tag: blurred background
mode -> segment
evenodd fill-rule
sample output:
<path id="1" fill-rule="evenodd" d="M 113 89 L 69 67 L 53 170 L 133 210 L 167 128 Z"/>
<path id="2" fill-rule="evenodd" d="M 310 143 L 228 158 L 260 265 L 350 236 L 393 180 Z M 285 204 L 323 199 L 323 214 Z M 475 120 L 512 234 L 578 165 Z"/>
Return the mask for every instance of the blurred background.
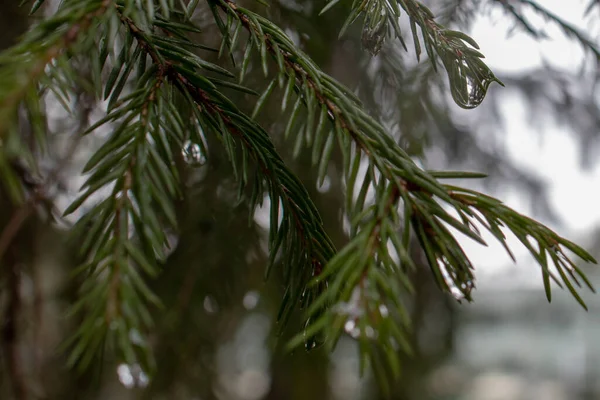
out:
<path id="1" fill-rule="evenodd" d="M 206 136 L 209 152 L 191 168 L 182 169 L 186 193 L 178 206 L 180 231 L 172 236 L 174 248 L 159 279 L 149 283 L 163 301 L 166 309 L 153 311 L 156 325 L 147 343 L 156 354 L 157 373 L 151 377 L 137 365 L 122 364 L 108 355 L 85 374 L 66 368 L 67 355 L 57 348 L 78 324 L 65 316 L 67 308 L 76 300 L 77 281 L 69 276 L 77 261 L 68 230 L 73 219 L 48 223 L 42 213 L 30 216 L 6 253 L 0 278 L 1 347 L 0 399 L 181 399 L 274 400 L 335 399 L 354 400 L 383 398 L 371 373 L 359 376 L 357 344 L 349 337 L 342 339 L 332 355 L 321 350 L 285 352 L 282 344 L 303 327 L 300 311 L 284 330 L 275 321 L 283 290 L 278 274 L 263 282 L 269 209 L 259 209 L 248 225 L 248 206 L 235 204 L 237 187 L 226 156 L 215 137 Z M 268 11 L 252 1 L 239 1 L 274 21 L 326 71 L 358 93 L 372 114 L 379 117 L 408 152 L 427 169 L 458 169 L 488 172 L 489 179 L 459 183 L 501 198 L 517 210 L 537 218 L 600 257 L 600 199 L 598 54 L 593 51 L 600 33 L 600 2 L 587 0 L 424 0 L 436 14 L 438 22 L 471 35 L 479 43 L 490 67 L 507 87 L 492 86 L 484 103 L 475 110 L 462 110 L 452 102 L 444 70 L 435 73 L 426 59 L 417 64 L 413 49 L 406 52 L 392 39 L 374 59 L 360 47 L 361 23 L 356 23 L 340 41 L 337 34 L 349 11 L 350 1 L 342 2 L 321 17 L 317 15 L 326 2 L 313 0 L 272 0 Z M 585 312 L 568 294 L 555 289 L 551 305 L 546 300 L 538 268 L 514 240 L 517 263 L 513 264 L 498 245 L 484 248 L 466 241 L 464 246 L 477 268 L 477 291 L 470 305 L 441 294 L 425 268 L 413 275 L 416 291 L 412 304 L 414 356 L 404 358 L 402 379 L 393 386 L 391 398 L 408 400 L 600 400 L 600 297 L 582 293 L 590 312 Z M 78 175 L 84 162 L 104 138 L 102 131 L 80 140 L 73 155 L 67 149 L 79 131 L 102 116 L 106 106 L 83 91 L 71 95 L 76 115 L 67 117 L 49 97 L 46 105 L 52 149 L 42 160 L 42 178 L 65 157 L 70 161 L 51 188 L 57 193 L 56 206 L 62 211 L 75 197 L 83 178 Z M 307 153 L 293 159 L 293 143 L 282 140 L 286 119 L 281 119 L 280 100 L 275 95 L 264 110 L 260 122 L 268 130 L 282 155 L 308 188 L 324 218 L 325 226 L 338 248 L 344 244 L 341 154 L 334 155 L 327 180 L 319 187 Z M 14 1 L 0 1 L 0 47 L 7 48 L 35 21 Z M 201 2 L 194 20 L 206 30 L 195 39 L 217 47 L 219 41 L 211 14 Z M 259 92 L 268 84 L 257 61 L 251 64 L 246 84 Z M 6 227 L 17 209 L 0 196 L 0 226 Z M 255 99 L 232 92 L 233 99 L 246 111 L 252 111 Z M 594 267 L 585 270 L 596 285 L 600 284 L 600 272 Z M 47 1 L 42 13 L 51 14 L 59 2 Z M 412 43 L 408 21 L 402 20 L 407 43 Z M 141 342 L 140 332 L 131 331 L 130 340 Z M 206 52 L 201 55 L 214 60 L 214 54 Z M 86 64 L 76 65 L 86 74 Z"/>

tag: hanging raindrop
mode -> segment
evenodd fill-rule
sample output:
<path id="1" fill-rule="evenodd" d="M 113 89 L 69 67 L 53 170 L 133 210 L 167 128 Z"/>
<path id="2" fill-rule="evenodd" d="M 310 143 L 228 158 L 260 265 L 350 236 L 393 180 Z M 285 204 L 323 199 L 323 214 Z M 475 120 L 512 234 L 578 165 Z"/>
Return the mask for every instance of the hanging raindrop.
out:
<path id="1" fill-rule="evenodd" d="M 382 304 L 378 307 L 381 317 L 383 318 L 387 318 L 389 314 L 389 312 L 387 306 L 383 304 Z"/>
<path id="2" fill-rule="evenodd" d="M 300 310 L 303 310 L 310 302 L 312 298 L 312 293 L 311 289 L 304 289 L 301 295 L 299 300 L 300 304 L 299 306 Z"/>
<path id="3" fill-rule="evenodd" d="M 260 296 L 258 292 L 254 290 L 251 290 L 246 293 L 243 298 L 243 305 L 246 310 L 251 310 L 255 308 L 259 302 Z"/>
<path id="4" fill-rule="evenodd" d="M 460 287 L 453 283 L 449 285 L 452 295 L 460 304 L 462 300 L 472 301 L 471 293 L 475 286 L 474 281 L 470 280 L 460 284 Z"/>
<path id="5" fill-rule="evenodd" d="M 308 319 L 305 325 L 304 336 L 305 348 L 307 352 L 311 351 L 320 347 L 325 343 L 325 338 L 320 332 L 310 336 L 306 333 L 308 328 L 312 323 L 311 319 Z"/>
<path id="6" fill-rule="evenodd" d="M 186 140 L 182 148 L 182 155 L 184 160 L 188 165 L 197 166 L 203 166 L 206 162 L 206 158 L 202 151 L 200 145 L 189 140 Z"/>
<path id="7" fill-rule="evenodd" d="M 203 306 L 205 310 L 208 314 L 214 314 L 218 312 L 219 307 L 217 302 L 215 298 L 209 295 L 205 297 L 203 302 Z"/>
<path id="8" fill-rule="evenodd" d="M 360 336 L 360 330 L 357 325 L 354 319 L 348 319 L 345 324 L 344 327 L 345 332 L 353 338 L 357 340 Z"/>
<path id="9" fill-rule="evenodd" d="M 148 386 L 149 382 L 149 378 L 140 366 L 141 365 L 135 364 L 131 365 L 125 364 L 119 364 L 117 368 L 117 375 L 119 380 L 127 389 L 131 389 L 135 387 L 142 388 Z"/>
<path id="10" fill-rule="evenodd" d="M 444 265 L 440 263 L 440 267 L 442 274 L 442 276 L 452 296 L 456 300 L 461 304 L 462 300 L 472 301 L 471 294 L 472 291 L 475 287 L 475 283 L 473 279 L 469 279 L 459 284 L 457 283 L 455 278 L 449 273 Z"/>
<path id="11" fill-rule="evenodd" d="M 479 60 L 468 63 L 464 57 L 457 58 L 454 56 L 442 57 L 445 68 L 447 72 L 452 96 L 457 105 L 465 109 L 472 109 L 480 105 L 486 96 L 489 85 L 493 82 L 497 82 L 502 85 L 502 84 L 484 64 Z"/>
<path id="12" fill-rule="evenodd" d="M 370 339 L 376 339 L 378 335 L 377 331 L 371 326 L 366 326 L 365 331 L 365 336 Z"/>

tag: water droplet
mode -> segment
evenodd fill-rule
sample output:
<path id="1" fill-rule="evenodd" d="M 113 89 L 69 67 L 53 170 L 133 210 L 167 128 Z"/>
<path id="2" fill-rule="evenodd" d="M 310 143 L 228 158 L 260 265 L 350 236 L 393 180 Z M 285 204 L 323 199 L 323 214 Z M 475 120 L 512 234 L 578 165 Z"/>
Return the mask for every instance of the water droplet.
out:
<path id="1" fill-rule="evenodd" d="M 345 332 L 355 339 L 358 339 L 360 336 L 360 330 L 356 324 L 355 320 L 353 319 L 348 319 L 345 324 L 344 327 Z"/>
<path id="2" fill-rule="evenodd" d="M 245 294 L 242 302 L 244 307 L 248 310 L 252 310 L 253 309 L 257 306 L 260 296 L 258 292 L 253 290 L 251 291 L 250 291 Z"/>
<path id="3" fill-rule="evenodd" d="M 307 333 L 307 329 L 312 323 L 311 319 L 308 319 L 305 325 L 304 338 L 305 344 L 305 348 L 307 352 L 315 349 L 320 347 L 324 344 L 325 340 L 321 333 L 317 333 L 308 337 Z"/>
<path id="4" fill-rule="evenodd" d="M 443 61 L 448 75 L 452 96 L 457 105 L 466 109 L 471 109 L 480 105 L 485 98 L 489 85 L 494 81 L 499 82 L 490 70 L 482 63 L 469 63 L 463 58 L 458 58 L 451 56 L 443 57 Z"/>
<path id="5" fill-rule="evenodd" d="M 360 317 L 365 313 L 360 301 L 361 299 L 361 289 L 357 286 L 353 291 L 350 298 L 348 302 L 341 302 L 335 306 L 335 311 L 340 314 L 346 315 L 350 318 L 354 319 Z"/>
<path id="6" fill-rule="evenodd" d="M 379 311 L 382 318 L 384 318 L 388 317 L 389 313 L 389 311 L 386 305 L 382 304 L 380 305 L 379 306 Z"/>
<path id="7" fill-rule="evenodd" d="M 377 336 L 377 331 L 371 326 L 366 326 L 365 331 L 365 336 L 370 339 L 375 339 Z"/>
<path id="8" fill-rule="evenodd" d="M 213 314 L 217 312 L 218 312 L 218 304 L 215 299 L 211 296 L 206 296 L 204 299 L 203 306 L 205 310 L 208 314 Z"/>
<path id="9" fill-rule="evenodd" d="M 120 364 L 117 368 L 117 374 L 120 382 L 128 389 L 133 388 L 134 384 L 134 379 L 130 369 L 128 365 L 124 364 Z"/>
<path id="10" fill-rule="evenodd" d="M 132 343 L 141 347 L 142 347 L 146 346 L 146 342 L 144 338 L 137 329 L 134 328 L 129 331 L 129 339 Z"/>
<path id="11" fill-rule="evenodd" d="M 128 389 L 136 387 L 142 388 L 147 386 L 149 382 L 149 378 L 146 374 L 142 369 L 139 364 L 127 365 L 129 364 L 119 364 L 116 371 L 120 382 Z"/>
<path id="12" fill-rule="evenodd" d="M 206 164 L 206 158 L 201 149 L 200 145 L 189 140 L 187 140 L 184 144 L 182 148 L 182 155 L 185 162 L 190 165 L 195 166 L 200 166 Z"/>
<path id="13" fill-rule="evenodd" d="M 304 309 L 305 308 L 307 304 L 309 304 L 311 297 L 311 290 L 309 289 L 304 289 L 300 297 L 299 301 L 300 305 L 299 306 L 300 310 Z"/>
<path id="14" fill-rule="evenodd" d="M 464 282 L 460 283 L 460 286 L 457 285 L 456 280 L 447 270 L 444 264 L 440 262 L 440 269 L 445 282 L 449 289 L 450 293 L 459 303 L 463 300 L 471 301 L 471 291 L 475 288 L 475 284 L 473 280 L 468 280 Z"/>
<path id="15" fill-rule="evenodd" d="M 382 47 L 386 37 L 388 25 L 387 13 L 384 7 L 381 6 L 379 2 L 372 2 L 371 10 L 367 11 L 362 33 L 362 39 L 361 39 L 363 47 L 370 52 L 372 56 L 376 56 L 378 54 Z M 377 12 L 377 8 L 379 8 L 379 12 Z"/>
<path id="16" fill-rule="evenodd" d="M 465 282 L 461 283 L 460 288 L 460 290 L 455 284 L 452 290 L 452 293 L 455 298 L 460 302 L 460 300 L 465 299 L 468 301 L 471 301 L 471 293 L 472 291 L 475 287 L 474 281 L 470 280 Z"/>
<path id="17" fill-rule="evenodd" d="M 305 347 L 306 351 L 310 351 L 318 347 L 319 345 L 314 336 L 311 337 L 306 339 L 305 342 Z"/>

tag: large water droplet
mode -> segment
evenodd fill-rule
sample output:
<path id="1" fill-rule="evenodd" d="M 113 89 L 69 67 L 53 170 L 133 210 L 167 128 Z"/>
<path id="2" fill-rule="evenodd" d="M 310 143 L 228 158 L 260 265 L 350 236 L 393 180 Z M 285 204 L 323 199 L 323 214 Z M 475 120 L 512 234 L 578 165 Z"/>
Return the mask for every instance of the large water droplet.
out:
<path id="1" fill-rule="evenodd" d="M 380 9 L 379 15 L 374 15 L 375 10 L 371 10 L 366 13 L 367 16 L 363 25 L 362 38 L 362 43 L 363 47 L 370 52 L 372 56 L 376 56 L 380 52 L 386 37 L 388 25 L 387 24 L 387 15 L 385 10 L 382 6 Z M 374 6 L 372 7 L 377 7 L 377 2 L 373 2 Z"/>
<path id="2" fill-rule="evenodd" d="M 489 85 L 495 81 L 500 83 L 490 70 L 481 62 L 474 62 L 468 63 L 464 58 L 448 57 L 444 57 L 443 62 L 447 72 L 452 96 L 457 105 L 466 109 L 471 109 L 480 105 L 486 96 Z"/>
<path id="3" fill-rule="evenodd" d="M 190 165 L 195 166 L 200 166 L 206 164 L 206 158 L 201 149 L 200 145 L 189 140 L 187 140 L 184 144 L 182 148 L 182 155 L 185 162 Z"/>

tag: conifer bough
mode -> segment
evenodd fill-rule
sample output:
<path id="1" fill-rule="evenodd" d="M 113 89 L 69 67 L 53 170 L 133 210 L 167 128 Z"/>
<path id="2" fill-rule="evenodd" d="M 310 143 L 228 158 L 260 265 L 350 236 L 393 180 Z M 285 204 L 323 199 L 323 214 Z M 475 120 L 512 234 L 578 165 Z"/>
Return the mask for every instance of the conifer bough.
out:
<path id="1" fill-rule="evenodd" d="M 161 300 L 148 288 L 147 281 L 158 276 L 169 246 L 166 230 L 177 231 L 174 203 L 182 192 L 176 161 L 182 148 L 207 157 L 205 134 L 219 139 L 231 162 L 239 187 L 240 201 L 248 201 L 253 211 L 267 193 L 270 199 L 269 262 L 265 273 L 282 273 L 287 286 L 278 317 L 283 325 L 299 305 L 305 306 L 306 327 L 288 345 L 312 348 L 324 343 L 330 350 L 344 333 L 358 340 L 364 366 L 368 362 L 382 379 L 400 374 L 399 351 L 411 352 L 407 337 L 411 322 L 403 301 L 413 291 L 410 275 L 417 268 L 408 247 L 416 239 L 441 290 L 469 302 L 475 281 L 474 268 L 451 229 L 485 246 L 480 230 L 485 228 L 513 257 L 504 233 L 512 231 L 540 265 L 548 301 L 551 297 L 550 281 L 568 290 L 585 307 L 575 287 L 583 283 L 594 290 L 570 254 L 592 263 L 596 262 L 586 251 L 541 224 L 514 211 L 495 198 L 444 182 L 448 179 L 482 178 L 483 174 L 446 171 L 427 171 L 417 166 L 380 123 L 367 112 L 354 92 L 323 72 L 280 28 L 264 17 L 230 0 L 188 1 L 64 0 L 54 15 L 39 20 L 16 46 L 0 54 L 0 171 L 4 188 L 18 205 L 28 197 L 10 160 L 19 158 L 34 170 L 48 135 L 43 101 L 51 96 L 71 113 L 71 96 L 81 87 L 107 103 L 105 116 L 79 134 L 87 135 L 102 127 L 109 134 L 105 142 L 92 154 L 81 172 L 88 175 L 78 198 L 66 209 L 65 215 L 79 209 L 82 215 L 72 230 L 79 245 L 81 284 L 79 301 L 71 307 L 82 323 L 65 348 L 70 351 L 69 364 L 85 369 L 106 349 L 130 364 L 140 363 L 150 374 L 155 368 L 150 345 L 142 340 L 130 341 L 131 332 L 148 333 L 152 328 L 151 307 L 161 308 Z M 359 18 L 363 18 L 362 45 L 375 56 L 390 33 L 406 48 L 398 20 L 408 18 L 417 58 L 424 48 L 434 69 L 441 66 L 447 73 L 453 99 L 462 108 L 474 108 L 482 102 L 490 84 L 498 80 L 483 61 L 476 42 L 464 33 L 447 29 L 436 22 L 432 12 L 416 0 L 355 0 L 341 33 Z M 278 153 L 268 132 L 255 121 L 269 97 L 281 95 L 282 111 L 290 110 L 284 136 L 294 142 L 294 153 L 309 152 L 322 183 L 335 148 L 341 152 L 346 193 L 345 212 L 352 224 L 346 246 L 335 249 L 306 190 Z M 193 23 L 194 14 L 210 12 L 222 37 L 219 50 L 203 42 L 203 31 Z M 251 64 L 257 61 L 270 82 L 261 94 L 241 84 Z M 252 116 L 245 114 L 223 89 L 258 95 Z M 34 149 L 21 135 L 17 110 L 26 110 L 35 140 Z M 201 55 L 207 50 L 220 52 L 219 65 Z M 76 70 L 82 60 L 90 69 L 85 75 Z M 30 12 L 35 13 L 45 1 L 36 0 Z M 326 4 L 322 12 L 330 11 L 338 0 Z"/>

